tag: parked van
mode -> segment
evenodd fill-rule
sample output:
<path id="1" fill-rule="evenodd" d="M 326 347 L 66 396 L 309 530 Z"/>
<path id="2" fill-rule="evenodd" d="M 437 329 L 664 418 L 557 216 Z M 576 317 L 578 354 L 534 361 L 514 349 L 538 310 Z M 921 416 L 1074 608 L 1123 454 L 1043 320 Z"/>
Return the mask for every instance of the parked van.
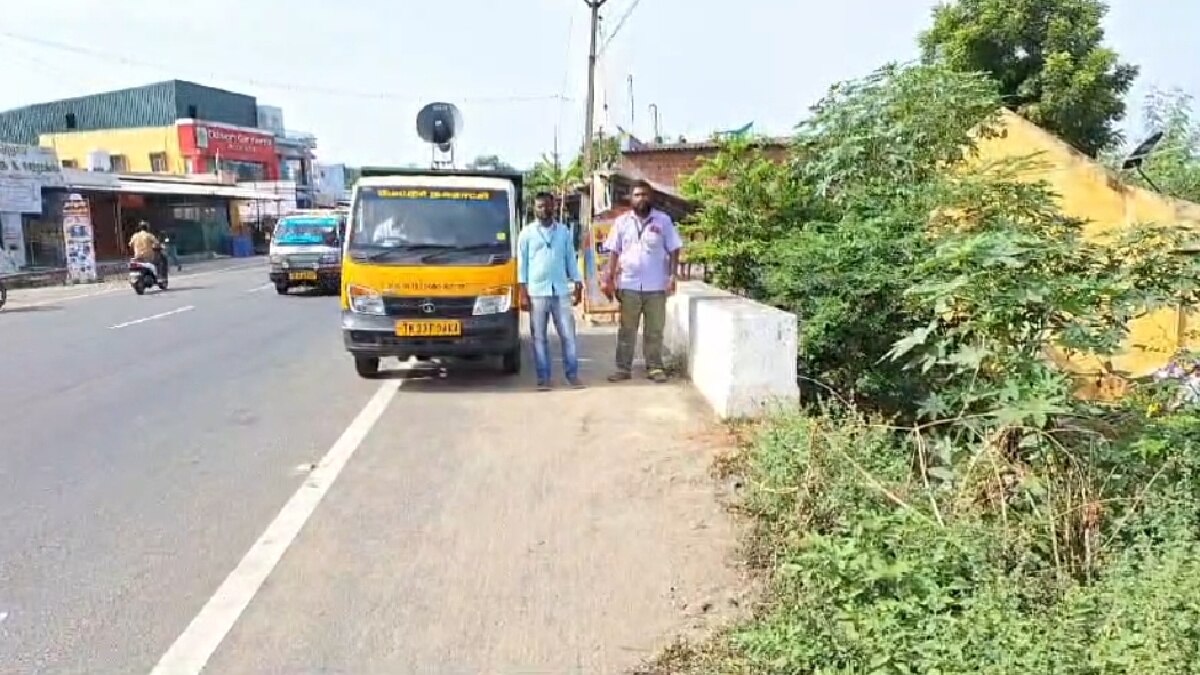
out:
<path id="1" fill-rule="evenodd" d="M 341 254 L 346 221 L 344 215 L 333 211 L 290 214 L 279 220 L 271 237 L 269 251 L 270 267 L 269 278 L 280 295 L 285 295 L 293 287 L 317 287 L 331 293 L 339 293 L 341 277 Z"/>

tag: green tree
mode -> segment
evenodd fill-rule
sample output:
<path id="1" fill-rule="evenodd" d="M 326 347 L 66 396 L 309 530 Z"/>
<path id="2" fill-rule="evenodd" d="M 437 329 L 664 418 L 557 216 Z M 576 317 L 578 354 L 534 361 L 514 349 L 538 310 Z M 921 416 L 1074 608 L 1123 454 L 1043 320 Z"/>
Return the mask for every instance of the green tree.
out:
<path id="1" fill-rule="evenodd" d="M 1131 171 L 1126 174 L 1127 180 L 1151 189 L 1157 189 L 1168 195 L 1200 203 L 1200 125 L 1195 118 L 1192 97 L 1179 89 L 1164 90 L 1154 89 L 1147 95 L 1144 105 L 1144 138 L 1161 131 L 1163 135 L 1156 147 L 1143 161 L 1142 172 L 1154 185 L 1149 184 L 1138 172 Z M 1114 154 L 1112 163 L 1119 165 L 1126 157 L 1128 149 Z"/>
<path id="2" fill-rule="evenodd" d="M 582 163 L 580 158 L 576 158 L 565 165 L 544 155 L 526 174 L 526 193 L 527 209 L 532 209 L 532 196 L 539 192 L 548 192 L 555 195 L 559 208 L 559 220 L 565 219 L 565 204 L 566 196 L 574 191 L 583 181 Z"/>
<path id="3" fill-rule="evenodd" d="M 1138 67 L 1120 62 L 1118 54 L 1103 45 L 1104 33 L 1101 23 L 1108 6 L 1100 0 L 959 0 L 942 4 L 934 10 L 934 25 L 919 38 L 925 61 L 940 60 L 960 72 L 987 72 L 999 85 L 1003 104 L 1092 156 L 1122 141 L 1116 124 L 1126 113 L 1124 99 L 1137 75 Z"/>

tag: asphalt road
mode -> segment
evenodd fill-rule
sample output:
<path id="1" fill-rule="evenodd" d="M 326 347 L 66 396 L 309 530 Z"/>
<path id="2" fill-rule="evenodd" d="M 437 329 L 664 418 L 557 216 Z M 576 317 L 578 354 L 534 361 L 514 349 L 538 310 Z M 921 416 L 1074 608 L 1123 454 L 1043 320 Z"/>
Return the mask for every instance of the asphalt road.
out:
<path id="1" fill-rule="evenodd" d="M 617 672 L 648 655 L 689 620 L 679 610 L 679 594 L 711 595 L 725 583 L 723 539 L 712 531 L 721 516 L 704 477 L 706 460 L 681 439 L 704 415 L 685 386 L 641 383 L 544 394 L 532 393 L 528 375 L 507 379 L 482 370 L 445 377 L 421 372 L 378 382 L 359 379 L 340 344 L 336 297 L 275 295 L 261 261 L 175 277 L 170 291 L 137 297 L 126 287 L 13 293 L 0 321 L 0 674 L 96 674 Z M 584 335 L 585 374 L 599 384 L 611 351 L 612 335 Z M 697 517 L 711 523 L 697 534 Z"/>

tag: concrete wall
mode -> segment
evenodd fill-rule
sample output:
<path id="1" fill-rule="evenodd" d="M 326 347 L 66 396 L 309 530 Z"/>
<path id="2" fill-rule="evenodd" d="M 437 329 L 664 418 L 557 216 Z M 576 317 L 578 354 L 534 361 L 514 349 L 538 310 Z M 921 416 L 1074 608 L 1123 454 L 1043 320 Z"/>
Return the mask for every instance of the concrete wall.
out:
<path id="1" fill-rule="evenodd" d="M 178 129 L 173 126 L 71 132 L 40 135 L 39 142 L 41 146 L 54 148 L 60 161 L 74 161 L 79 168 L 86 167 L 88 154 L 99 149 L 113 155 L 123 155 L 126 159 L 128 172 L 139 173 L 152 173 L 150 154 L 165 153 L 167 160 L 167 173 L 181 175 L 186 174 L 186 166 L 181 154 Z"/>
<path id="2" fill-rule="evenodd" d="M 700 282 L 683 282 L 674 296 L 669 299 L 664 339 L 670 358 L 684 366 L 694 385 L 722 419 L 754 418 L 761 416 L 775 406 L 795 406 L 800 398 L 797 383 L 797 321 L 794 315 L 739 297 Z"/>
<path id="3" fill-rule="evenodd" d="M 1007 157 L 1028 157 L 1043 165 L 1028 172 L 1028 179 L 1045 181 L 1060 197 L 1060 208 L 1065 215 L 1087 221 L 1085 236 L 1099 239 L 1138 224 L 1179 224 L 1200 229 L 1200 205 L 1167 197 L 1151 191 L 1123 183 L 1119 176 L 1051 134 L 1007 110 L 1004 115 L 1003 137 L 981 141 L 979 148 L 981 161 L 995 160 Z M 1196 335 L 1197 317 L 1194 307 L 1186 311 L 1162 310 L 1136 320 L 1130 324 L 1131 334 L 1125 351 L 1111 359 L 1111 368 L 1135 377 L 1145 376 L 1162 366 L 1180 349 L 1200 349 L 1200 335 Z M 1061 366 L 1082 374 L 1098 374 L 1103 370 L 1101 360 L 1091 355 L 1066 355 L 1061 353 L 1052 355 Z"/>

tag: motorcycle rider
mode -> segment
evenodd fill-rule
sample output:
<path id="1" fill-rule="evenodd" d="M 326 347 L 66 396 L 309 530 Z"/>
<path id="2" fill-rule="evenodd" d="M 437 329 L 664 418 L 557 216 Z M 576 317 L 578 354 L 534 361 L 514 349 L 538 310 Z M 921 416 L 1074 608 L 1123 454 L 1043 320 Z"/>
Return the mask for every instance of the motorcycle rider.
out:
<path id="1" fill-rule="evenodd" d="M 143 220 L 139 222 L 137 232 L 131 237 L 129 245 L 133 252 L 134 259 L 140 262 L 152 264 L 155 268 L 157 275 L 162 279 L 165 275 L 165 267 L 161 250 L 161 243 L 151 231 L 149 223 Z"/>

